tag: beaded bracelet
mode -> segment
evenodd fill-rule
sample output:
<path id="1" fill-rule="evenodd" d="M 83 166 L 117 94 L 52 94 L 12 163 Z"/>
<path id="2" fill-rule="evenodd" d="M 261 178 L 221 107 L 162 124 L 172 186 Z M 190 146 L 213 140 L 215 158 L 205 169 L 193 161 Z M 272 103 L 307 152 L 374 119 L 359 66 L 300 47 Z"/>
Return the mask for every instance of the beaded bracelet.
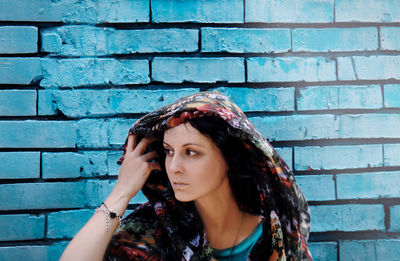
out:
<path id="1" fill-rule="evenodd" d="M 121 225 L 122 221 L 122 217 L 117 214 L 117 213 L 112 211 L 108 208 L 104 202 L 102 202 L 102 205 L 104 205 L 105 209 L 101 208 L 101 206 L 94 211 L 98 212 L 96 211 L 101 211 L 105 213 L 106 215 L 106 231 L 109 232 L 110 228 L 110 218 L 114 219 L 117 218 L 118 220 L 119 225 Z"/>

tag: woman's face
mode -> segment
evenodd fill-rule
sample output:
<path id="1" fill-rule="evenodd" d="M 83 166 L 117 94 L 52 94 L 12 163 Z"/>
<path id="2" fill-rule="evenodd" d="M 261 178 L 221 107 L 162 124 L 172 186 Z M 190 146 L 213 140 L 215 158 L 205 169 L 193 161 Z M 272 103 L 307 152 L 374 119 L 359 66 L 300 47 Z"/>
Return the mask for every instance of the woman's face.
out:
<path id="1" fill-rule="evenodd" d="M 190 125 L 190 123 L 185 123 L 165 131 L 164 136 L 164 146 L 166 154 L 165 163 L 167 174 L 175 194 L 176 199 L 183 202 L 197 200 L 208 197 L 212 197 L 222 190 L 230 188 L 227 175 L 227 164 L 221 152 L 211 139 L 201 133 Z"/>

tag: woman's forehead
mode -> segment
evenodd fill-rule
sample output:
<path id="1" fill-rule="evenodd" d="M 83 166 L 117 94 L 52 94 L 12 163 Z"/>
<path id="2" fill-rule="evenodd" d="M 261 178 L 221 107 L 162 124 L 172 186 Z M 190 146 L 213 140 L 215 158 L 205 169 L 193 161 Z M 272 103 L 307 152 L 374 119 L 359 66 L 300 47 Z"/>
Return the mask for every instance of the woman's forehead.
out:
<path id="1" fill-rule="evenodd" d="M 179 145 L 189 143 L 197 143 L 201 144 L 210 142 L 210 139 L 201 133 L 196 129 L 189 123 L 184 123 L 169 129 L 164 132 L 164 142 L 170 145 Z"/>

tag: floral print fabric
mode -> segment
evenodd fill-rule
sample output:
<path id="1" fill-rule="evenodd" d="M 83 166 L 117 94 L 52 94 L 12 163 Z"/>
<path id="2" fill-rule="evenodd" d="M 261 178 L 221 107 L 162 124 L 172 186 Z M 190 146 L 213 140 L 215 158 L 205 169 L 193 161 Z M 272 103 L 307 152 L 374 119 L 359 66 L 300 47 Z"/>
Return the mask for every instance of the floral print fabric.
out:
<path id="1" fill-rule="evenodd" d="M 263 223 L 263 234 L 251 251 L 248 260 L 313 260 L 307 244 L 310 228 L 310 216 L 307 202 L 297 183 L 291 170 L 267 140 L 258 132 L 245 115 L 236 105 L 225 96 L 217 92 L 201 92 L 179 99 L 174 103 L 160 108 L 140 118 L 130 129 L 129 133 L 144 136 L 160 133 L 195 117 L 212 116 L 222 118 L 237 131 L 233 134 L 239 138 L 250 142 L 264 154 L 264 160 L 260 163 L 266 175 L 273 175 L 276 181 L 274 188 L 266 184 L 257 184 L 262 206 L 260 210 Z M 150 176 L 142 190 L 149 202 L 139 207 L 123 221 L 122 225 L 113 237 L 106 255 L 106 260 L 213 260 L 212 248 L 208 245 L 206 236 L 199 217 L 193 203 L 183 203 L 176 200 L 165 173 L 158 173 Z M 275 210 L 267 207 L 266 200 L 272 200 L 277 202 Z M 124 152 L 118 162 L 120 165 L 124 159 L 127 139 L 124 146 Z"/>

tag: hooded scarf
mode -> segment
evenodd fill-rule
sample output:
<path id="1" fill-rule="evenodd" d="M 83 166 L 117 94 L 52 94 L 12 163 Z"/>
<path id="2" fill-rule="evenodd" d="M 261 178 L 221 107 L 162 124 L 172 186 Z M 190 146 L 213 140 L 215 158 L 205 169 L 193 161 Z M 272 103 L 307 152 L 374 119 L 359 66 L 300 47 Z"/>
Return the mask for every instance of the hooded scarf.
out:
<path id="1" fill-rule="evenodd" d="M 254 246 L 249 255 L 248 260 L 313 260 L 307 245 L 310 230 L 310 218 L 308 204 L 302 192 L 298 186 L 291 170 L 268 141 L 258 132 L 245 115 L 234 103 L 225 96 L 215 91 L 206 91 L 184 97 L 169 105 L 164 106 L 140 118 L 129 130 L 129 134 L 135 134 L 141 137 L 163 133 L 167 129 L 172 128 L 193 118 L 207 116 L 212 116 L 221 118 L 235 130 L 234 135 L 250 144 L 263 155 L 260 165 L 265 175 L 271 175 L 270 180 L 274 181 L 273 185 L 267 184 L 256 184 L 261 204 L 260 214 L 263 222 L 263 233 Z M 213 260 L 213 250 L 208 243 L 201 220 L 192 202 L 183 203 L 176 200 L 166 174 L 155 171 L 149 177 L 142 189 L 143 194 L 147 197 L 148 202 L 138 207 L 122 221 L 122 225 L 118 228 L 109 245 L 105 258 L 109 260 Z M 124 159 L 128 137 L 124 146 L 124 152 L 118 162 L 120 165 Z M 265 201 L 273 201 L 272 206 Z"/>

